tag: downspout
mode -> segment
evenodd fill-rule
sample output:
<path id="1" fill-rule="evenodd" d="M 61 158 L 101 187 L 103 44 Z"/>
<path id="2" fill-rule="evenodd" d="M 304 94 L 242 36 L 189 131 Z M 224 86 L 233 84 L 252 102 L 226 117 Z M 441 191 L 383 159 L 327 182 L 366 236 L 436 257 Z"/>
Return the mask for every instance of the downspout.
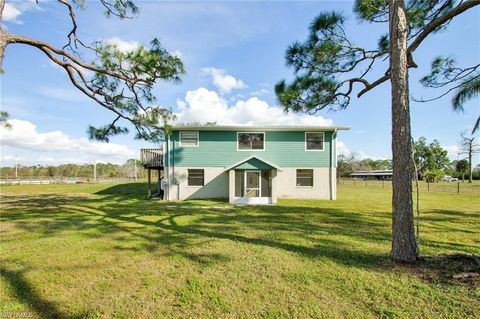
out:
<path id="1" fill-rule="evenodd" d="M 180 196 L 179 191 L 180 193 L 180 189 L 179 184 L 175 176 L 175 138 L 172 132 L 172 184 L 176 185 L 177 191 L 177 199 L 175 200 L 179 200 Z"/>
<path id="2" fill-rule="evenodd" d="M 164 163 L 165 169 L 165 174 L 164 181 L 165 179 L 164 186 L 164 200 L 169 200 L 169 189 L 170 185 L 169 162 L 169 143 L 170 135 L 166 135 L 165 143 L 164 144 L 166 149 L 164 153 L 164 157 L 165 165 Z"/>
<path id="3" fill-rule="evenodd" d="M 330 181 L 329 185 L 330 193 L 330 200 L 334 200 L 334 186 L 333 184 L 334 176 L 333 167 L 335 162 L 336 164 L 336 159 L 334 159 L 334 147 L 336 147 L 336 137 L 337 129 L 334 129 L 331 140 L 330 147 L 330 154 L 331 152 L 330 161 L 330 175 L 329 177 Z"/>

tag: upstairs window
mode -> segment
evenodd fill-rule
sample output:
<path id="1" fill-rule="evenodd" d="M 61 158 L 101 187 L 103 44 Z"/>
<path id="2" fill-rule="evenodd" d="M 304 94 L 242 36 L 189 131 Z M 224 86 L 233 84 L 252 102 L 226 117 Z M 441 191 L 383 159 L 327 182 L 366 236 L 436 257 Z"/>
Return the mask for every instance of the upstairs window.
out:
<path id="1" fill-rule="evenodd" d="M 179 133 L 180 135 L 180 146 L 185 147 L 195 147 L 199 146 L 199 136 L 198 132 L 193 132 L 185 131 Z"/>
<path id="2" fill-rule="evenodd" d="M 313 169 L 297 169 L 296 172 L 296 185 L 299 186 L 309 186 L 309 187 L 313 186 Z"/>
<path id="3" fill-rule="evenodd" d="M 188 186 L 203 186 L 204 184 L 204 170 L 202 169 L 189 169 L 187 170 L 188 174 Z"/>
<path id="4" fill-rule="evenodd" d="M 237 135 L 238 146 L 238 150 L 264 150 L 264 140 L 265 134 L 263 133 L 256 133 L 242 132 L 238 132 Z"/>
<path id="5" fill-rule="evenodd" d="M 305 135 L 305 148 L 306 150 L 317 151 L 323 151 L 324 149 L 324 133 L 322 132 L 306 132 Z"/>

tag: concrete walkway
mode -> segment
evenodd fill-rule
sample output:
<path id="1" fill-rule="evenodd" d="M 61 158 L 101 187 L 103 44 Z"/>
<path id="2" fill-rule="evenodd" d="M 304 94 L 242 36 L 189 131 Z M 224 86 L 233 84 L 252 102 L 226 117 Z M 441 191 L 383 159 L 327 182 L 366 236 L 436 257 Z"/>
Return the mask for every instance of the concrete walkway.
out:
<path id="1" fill-rule="evenodd" d="M 236 206 L 229 205 L 215 206 L 193 206 L 175 205 L 167 205 L 166 208 L 177 208 L 196 209 L 226 209 L 235 208 Z"/>

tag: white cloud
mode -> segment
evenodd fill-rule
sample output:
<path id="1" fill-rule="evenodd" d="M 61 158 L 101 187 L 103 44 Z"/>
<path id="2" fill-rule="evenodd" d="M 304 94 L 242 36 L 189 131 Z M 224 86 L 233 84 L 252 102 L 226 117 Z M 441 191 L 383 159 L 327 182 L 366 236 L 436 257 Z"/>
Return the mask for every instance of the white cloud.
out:
<path id="1" fill-rule="evenodd" d="M 78 153 L 92 157 L 94 153 L 100 157 L 107 159 L 125 160 L 129 158 L 136 157 L 137 153 L 125 145 L 109 143 L 92 142 L 85 138 L 73 138 L 59 130 L 42 133 L 38 132 L 36 125 L 29 121 L 14 119 L 8 120 L 12 127 L 8 129 L 0 126 L 0 138 L 2 147 L 8 146 L 31 151 L 67 153 Z M 37 159 L 48 163 L 48 157 L 39 158 Z M 1 158 L 7 160 L 12 159 L 10 154 L 4 154 L 9 157 Z M 53 160 L 58 162 L 59 157 L 51 157 Z"/>
<path id="2" fill-rule="evenodd" d="M 247 85 L 243 81 L 232 76 L 227 74 L 225 70 L 211 67 L 202 69 L 202 74 L 211 76 L 214 84 L 222 94 L 226 94 L 230 93 L 234 89 L 240 89 L 247 88 Z"/>
<path id="3" fill-rule="evenodd" d="M 6 161 L 13 162 L 19 162 L 27 160 L 27 157 L 23 156 L 9 155 L 2 155 L 1 157 L 1 161 L 2 163 Z"/>
<path id="4" fill-rule="evenodd" d="M 355 151 L 351 151 L 345 143 L 341 141 L 337 141 L 336 149 L 337 151 L 337 156 L 343 155 L 347 157 L 353 156 L 354 160 L 363 160 L 368 158 L 374 160 L 380 160 L 389 159 L 389 158 L 385 156 L 381 157 L 373 156 L 369 155 L 363 151 L 361 150 Z"/>
<path id="5" fill-rule="evenodd" d="M 119 37 L 116 36 L 105 40 L 107 44 L 115 45 L 120 51 L 125 53 L 128 52 L 132 51 L 139 47 L 140 47 L 140 43 L 136 41 L 127 41 L 123 40 Z"/>
<path id="6" fill-rule="evenodd" d="M 254 91 L 249 93 L 250 96 L 261 96 L 270 94 L 270 91 L 267 89 L 264 88 L 257 91 Z"/>
<path id="7" fill-rule="evenodd" d="M 17 16 L 18 18 L 20 16 L 22 12 L 14 6 L 9 3 L 5 3 L 4 9 L 2 17 L 5 21 L 13 22 L 17 23 L 21 23 L 21 21 L 17 20 Z"/>
<path id="8" fill-rule="evenodd" d="M 170 54 L 177 57 L 181 59 L 184 57 L 183 53 L 179 50 L 175 50 L 169 53 L 172 53 Z"/>
<path id="9" fill-rule="evenodd" d="M 346 145 L 345 143 L 341 141 L 337 141 L 336 148 L 336 149 L 337 156 L 344 155 L 342 156 L 348 157 L 351 155 L 351 151 L 350 150 Z"/>
<path id="10" fill-rule="evenodd" d="M 219 125 L 310 125 L 329 126 L 333 125 L 333 121 L 319 116 L 308 115 L 295 113 L 286 113 L 280 107 L 267 105 L 268 103 L 256 97 L 252 97 L 246 100 L 240 100 L 230 107 L 226 100 L 213 91 L 203 88 L 199 88 L 186 93 L 185 100 L 177 100 L 177 104 L 179 111 L 176 115 L 178 123 L 201 122 L 199 123 L 211 122 L 215 122 Z"/>
<path id="11" fill-rule="evenodd" d="M 353 156 L 355 160 L 363 160 L 369 158 L 373 160 L 382 159 L 380 158 L 379 158 L 367 155 L 364 151 L 358 150 L 360 151 L 357 151 L 353 152 Z"/>
<path id="12" fill-rule="evenodd" d="M 442 146 L 446 151 L 447 149 L 449 159 L 452 160 L 456 160 L 460 158 L 461 158 L 461 154 L 459 157 L 460 149 L 458 145 L 451 145 L 449 146 Z"/>
<path id="13" fill-rule="evenodd" d="M 11 22 L 19 24 L 23 24 L 23 21 L 19 20 L 19 17 L 25 12 L 34 9 L 42 11 L 38 4 L 35 0 L 30 0 L 26 1 L 25 0 L 21 1 L 10 1 L 5 3 L 4 10 L 1 18 L 5 21 Z"/>

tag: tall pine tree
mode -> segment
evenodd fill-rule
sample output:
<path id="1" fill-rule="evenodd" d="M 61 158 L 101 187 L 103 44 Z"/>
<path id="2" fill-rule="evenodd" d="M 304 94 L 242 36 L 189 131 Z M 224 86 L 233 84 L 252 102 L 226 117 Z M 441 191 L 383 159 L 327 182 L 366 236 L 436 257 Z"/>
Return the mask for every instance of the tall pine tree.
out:
<path id="1" fill-rule="evenodd" d="M 392 214 L 392 246 L 391 255 L 393 260 L 401 262 L 415 262 L 418 257 L 418 250 L 414 234 L 412 191 L 413 166 L 410 127 L 408 69 L 417 67 L 414 58 L 414 54 L 424 40 L 436 32 L 445 29 L 454 18 L 480 4 L 480 0 L 453 1 L 449 0 L 356 0 L 354 10 L 359 19 L 373 23 L 388 23 L 389 33 L 380 37 L 377 48 L 367 49 L 356 45 L 347 35 L 344 29 L 345 18 L 338 12 L 325 12 L 318 15 L 311 24 L 309 38 L 304 42 L 295 42 L 286 50 L 286 64 L 294 68 L 295 78 L 291 83 L 280 81 L 275 88 L 276 95 L 281 104 L 289 111 L 313 113 L 326 108 L 346 109 L 355 90 L 358 98 L 386 81 L 391 81 L 393 181 Z M 468 71 L 473 67 L 457 68 L 458 77 L 448 77 L 448 73 L 436 72 L 433 68 L 430 76 L 436 80 L 443 77 L 446 83 L 455 86 L 455 82 L 466 78 Z M 379 78 L 371 78 L 380 61 L 388 58 L 389 64 Z M 473 70 L 478 70 L 474 65 Z"/>

